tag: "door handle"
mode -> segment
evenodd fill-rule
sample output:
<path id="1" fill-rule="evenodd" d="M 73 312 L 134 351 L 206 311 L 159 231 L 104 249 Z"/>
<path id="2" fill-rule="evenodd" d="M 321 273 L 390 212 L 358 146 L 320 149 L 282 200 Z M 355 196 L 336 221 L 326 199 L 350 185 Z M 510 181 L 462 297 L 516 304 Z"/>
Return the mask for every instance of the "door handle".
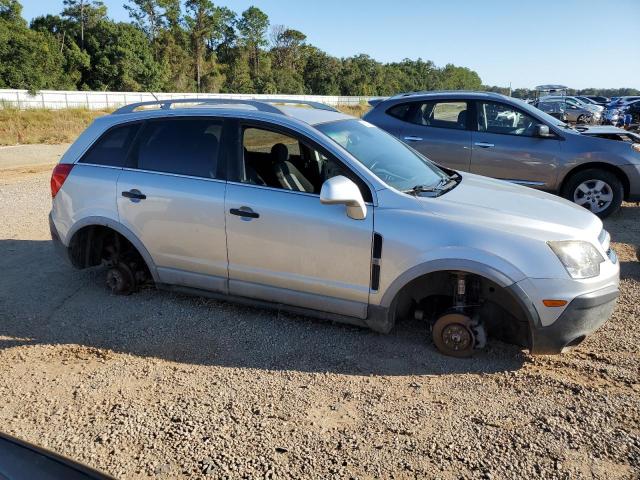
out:
<path id="1" fill-rule="evenodd" d="M 138 190 L 137 189 L 133 189 L 129 191 L 123 191 L 121 194 L 123 197 L 128 198 L 135 202 L 136 201 L 138 201 L 146 199 L 146 195 L 142 193 Z"/>
<path id="2" fill-rule="evenodd" d="M 483 148 L 489 148 L 494 147 L 494 144 L 492 143 L 479 142 L 475 142 L 474 145 Z"/>
<path id="3" fill-rule="evenodd" d="M 405 135 L 404 140 L 413 142 L 416 141 L 422 141 L 423 139 L 422 137 L 412 136 L 406 136 Z"/>
<path id="4" fill-rule="evenodd" d="M 244 220 L 252 219 L 255 218 L 259 218 L 260 215 L 256 212 L 254 212 L 251 208 L 247 207 L 242 207 L 238 209 L 234 208 L 230 209 L 230 213 L 233 215 L 239 216 Z"/>

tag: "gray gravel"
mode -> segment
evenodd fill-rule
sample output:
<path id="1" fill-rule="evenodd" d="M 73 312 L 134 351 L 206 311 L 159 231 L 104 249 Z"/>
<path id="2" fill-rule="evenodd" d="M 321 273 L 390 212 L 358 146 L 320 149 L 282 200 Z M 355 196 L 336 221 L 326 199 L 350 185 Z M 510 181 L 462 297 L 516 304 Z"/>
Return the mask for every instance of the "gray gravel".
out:
<path id="1" fill-rule="evenodd" d="M 111 296 L 106 289 L 102 270 L 72 271 L 53 254 L 45 220 L 49 209 L 48 173 L 0 174 L 0 418 L 0 429 L 122 478 L 302 478 L 640 478 L 640 381 L 639 370 L 640 268 L 633 249 L 640 241 L 640 208 L 630 205 L 608 223 L 622 261 L 622 296 L 612 320 L 575 351 L 557 357 L 531 357 L 514 347 L 493 341 L 472 359 L 445 359 L 427 341 L 423 326 L 406 322 L 387 337 L 356 328 L 148 289 L 127 298 Z"/>

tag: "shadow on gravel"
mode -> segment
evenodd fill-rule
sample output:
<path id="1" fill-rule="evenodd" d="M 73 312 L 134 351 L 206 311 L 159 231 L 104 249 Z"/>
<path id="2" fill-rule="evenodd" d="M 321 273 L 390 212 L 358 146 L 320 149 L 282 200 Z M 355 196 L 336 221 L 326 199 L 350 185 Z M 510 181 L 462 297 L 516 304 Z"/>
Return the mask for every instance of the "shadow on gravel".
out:
<path id="1" fill-rule="evenodd" d="M 620 264 L 620 279 L 631 279 L 635 280 L 640 281 L 640 262 L 636 261 L 621 261 Z"/>
<path id="2" fill-rule="evenodd" d="M 455 359 L 441 356 L 429 342 L 425 327 L 413 322 L 400 323 L 390 335 L 382 335 L 363 329 L 195 297 L 166 293 L 150 288 L 128 297 L 112 296 L 104 285 L 104 272 L 99 269 L 77 271 L 66 265 L 55 253 L 50 241 L 0 240 L 0 349 L 26 344 L 77 344 L 109 349 L 114 351 L 192 364 L 306 372 L 330 372 L 351 375 L 433 375 L 463 373 L 487 373 L 518 370 L 527 357 L 518 348 L 492 341 L 487 349 L 470 359 Z"/>

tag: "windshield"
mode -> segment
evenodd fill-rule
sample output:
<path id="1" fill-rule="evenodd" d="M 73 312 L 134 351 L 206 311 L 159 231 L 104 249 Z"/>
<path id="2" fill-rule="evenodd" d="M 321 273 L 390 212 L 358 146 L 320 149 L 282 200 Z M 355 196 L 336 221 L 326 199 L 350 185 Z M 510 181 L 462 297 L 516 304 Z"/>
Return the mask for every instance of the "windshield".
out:
<path id="1" fill-rule="evenodd" d="M 428 160 L 389 134 L 363 120 L 350 119 L 316 125 L 317 129 L 322 132 L 353 155 L 357 160 L 384 182 L 396 189 L 407 192 L 417 186 L 435 186 L 448 179 L 448 175 Z"/>

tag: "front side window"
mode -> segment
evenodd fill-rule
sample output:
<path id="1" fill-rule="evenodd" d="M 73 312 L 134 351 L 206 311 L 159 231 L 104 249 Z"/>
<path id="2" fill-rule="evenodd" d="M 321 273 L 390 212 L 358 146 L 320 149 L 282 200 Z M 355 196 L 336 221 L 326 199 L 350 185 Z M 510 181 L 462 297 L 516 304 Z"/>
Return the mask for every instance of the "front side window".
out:
<path id="1" fill-rule="evenodd" d="M 107 131 L 90 149 L 81 159 L 79 163 L 119 167 L 123 167 L 125 164 L 130 145 L 140 126 L 140 122 L 136 124 L 129 124 L 115 127 Z"/>
<path id="2" fill-rule="evenodd" d="M 441 128 L 457 129 L 462 130 L 466 129 L 467 107 L 467 102 L 463 101 L 431 101 L 421 103 L 417 109 L 413 119 L 413 123 L 426 126 Z"/>
<path id="3" fill-rule="evenodd" d="M 536 119 L 513 107 L 506 104 L 495 102 L 481 102 L 477 103 L 477 127 L 479 132 L 525 136 L 535 136 L 535 126 L 539 123 Z"/>
<path id="4" fill-rule="evenodd" d="M 446 173 L 403 143 L 387 133 L 363 120 L 350 119 L 316 125 L 316 128 L 344 148 L 369 170 L 387 184 L 401 191 L 408 191 L 417 186 L 435 186 L 449 177 Z"/>
<path id="5" fill-rule="evenodd" d="M 346 176 L 358 184 L 365 200 L 371 201 L 371 194 L 368 187 L 357 176 L 335 159 L 323 153 L 309 143 L 288 134 L 264 128 L 250 126 L 243 128 L 242 137 L 242 182 L 262 186 L 306 193 L 319 194 L 323 183 L 330 178 L 339 175 Z"/>
<path id="6" fill-rule="evenodd" d="M 216 178 L 219 164 L 222 121 L 215 119 L 185 118 L 148 121 L 141 133 L 134 157 L 134 163 L 138 169 L 206 178 Z"/>

